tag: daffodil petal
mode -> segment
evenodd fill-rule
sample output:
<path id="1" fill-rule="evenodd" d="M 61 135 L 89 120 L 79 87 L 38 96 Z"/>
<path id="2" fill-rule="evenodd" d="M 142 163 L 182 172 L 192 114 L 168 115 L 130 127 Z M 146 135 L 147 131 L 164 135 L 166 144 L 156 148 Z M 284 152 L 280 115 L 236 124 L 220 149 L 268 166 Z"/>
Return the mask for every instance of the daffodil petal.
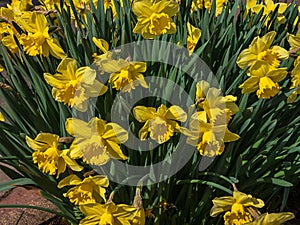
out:
<path id="1" fill-rule="evenodd" d="M 115 142 L 107 140 L 106 142 L 109 148 L 108 147 L 108 151 L 113 158 L 122 160 L 126 160 L 128 157 L 124 155 L 119 145 Z"/>
<path id="2" fill-rule="evenodd" d="M 65 127 L 68 133 L 73 136 L 76 137 L 81 136 L 79 137 L 84 137 L 89 138 L 91 135 L 91 130 L 86 122 L 76 118 L 68 118 L 65 123 Z"/>
<path id="3" fill-rule="evenodd" d="M 288 68 L 277 68 L 279 69 L 275 69 L 268 72 L 267 76 L 271 78 L 274 82 L 279 82 L 283 80 L 286 76 L 288 74 L 287 69 Z"/>
<path id="4" fill-rule="evenodd" d="M 248 93 L 250 93 L 256 91 L 259 87 L 259 78 L 257 77 L 251 77 L 247 79 L 244 83 L 239 86 L 239 88 L 242 88 L 242 92 L 243 94 Z"/>
<path id="5" fill-rule="evenodd" d="M 102 137 L 103 138 L 106 140 L 112 141 L 118 143 L 123 143 L 127 141 L 128 137 L 127 131 L 122 128 L 122 127 L 117 124 L 113 123 L 108 123 L 106 126 L 106 130 Z"/>
<path id="6" fill-rule="evenodd" d="M 150 17 L 152 13 L 152 11 L 150 9 L 152 5 L 152 4 L 150 1 L 146 0 L 136 0 L 132 5 L 132 10 L 136 16 L 137 15 L 139 17 Z"/>
<path id="7" fill-rule="evenodd" d="M 175 106 L 171 106 L 166 112 L 165 116 L 167 119 L 180 121 L 181 122 L 185 122 L 187 118 L 187 114 L 185 112 L 181 107 L 177 106 L 173 105 Z"/>
<path id="8" fill-rule="evenodd" d="M 233 133 L 227 129 L 226 128 L 224 137 L 223 141 L 226 142 L 230 142 L 238 140 L 240 137 L 240 136 L 234 133 Z"/>
<path id="9" fill-rule="evenodd" d="M 212 200 L 214 204 L 215 205 L 211 208 L 210 215 L 213 217 L 215 217 L 221 213 L 225 211 L 229 211 L 230 210 L 232 205 L 235 203 L 235 199 L 231 196 L 225 196 L 223 197 L 219 197 Z"/>
<path id="10" fill-rule="evenodd" d="M 69 186 L 78 185 L 82 183 L 82 181 L 77 175 L 73 174 L 70 175 L 61 180 L 58 185 L 58 188 L 62 188 L 66 186 Z"/>
<path id="11" fill-rule="evenodd" d="M 142 123 L 147 121 L 148 120 L 152 119 L 155 115 L 156 111 L 156 109 L 152 107 L 138 106 L 136 106 L 133 110 L 134 118 L 135 116 L 136 120 Z"/>

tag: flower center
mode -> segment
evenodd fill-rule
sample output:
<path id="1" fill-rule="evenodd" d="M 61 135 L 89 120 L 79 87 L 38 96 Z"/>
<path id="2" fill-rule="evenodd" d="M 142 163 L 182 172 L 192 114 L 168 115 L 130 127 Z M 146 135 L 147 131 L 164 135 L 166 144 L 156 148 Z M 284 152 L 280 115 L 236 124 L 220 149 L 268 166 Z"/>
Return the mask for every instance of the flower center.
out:
<path id="1" fill-rule="evenodd" d="M 88 188 L 88 190 L 84 190 L 87 188 L 82 187 L 82 185 L 81 185 L 77 187 L 71 188 L 67 195 L 71 202 L 77 205 L 85 204 L 90 203 L 95 203 L 95 200 L 92 195 L 92 188 Z"/>
<path id="2" fill-rule="evenodd" d="M 107 146 L 105 146 L 102 140 L 97 137 L 98 141 L 94 139 L 96 138 L 91 138 L 91 142 L 88 144 L 87 144 L 85 148 L 81 149 L 82 155 L 83 153 L 84 160 L 93 165 L 102 165 L 106 163 L 109 159 L 109 156 L 107 150 Z"/>
<path id="3" fill-rule="evenodd" d="M 224 144 L 221 144 L 223 143 L 216 140 L 212 140 L 208 142 L 204 141 L 201 142 L 197 145 L 197 149 L 201 155 L 206 156 L 212 157 L 216 155 L 221 155 L 224 150 Z"/>
<path id="4" fill-rule="evenodd" d="M 37 151 L 32 154 L 33 160 L 33 162 L 38 164 L 39 169 L 41 169 L 44 173 L 48 173 L 51 175 L 55 175 L 57 167 L 57 163 L 59 156 L 57 152 L 57 149 L 51 147 L 44 152 Z"/>
<path id="5" fill-rule="evenodd" d="M 231 224 L 232 225 L 242 225 L 246 223 L 250 222 L 253 220 L 250 214 L 251 213 L 245 212 L 244 208 L 242 204 L 235 203 L 232 207 L 231 212 L 226 212 L 224 216 L 225 224 L 227 225 Z"/>
<path id="6" fill-rule="evenodd" d="M 132 85 L 131 85 L 133 81 L 131 74 L 132 73 L 128 70 L 124 70 L 122 69 L 120 73 L 119 79 L 115 82 L 116 88 L 118 90 L 122 88 L 124 88 L 128 85 L 131 87 L 126 87 L 128 88 L 125 88 L 130 90 Z"/>
<path id="7" fill-rule="evenodd" d="M 167 30 L 171 28 L 171 19 L 168 14 L 162 13 L 158 13 L 160 14 L 154 13 L 153 13 L 150 18 L 150 25 L 149 27 L 150 33 L 157 36 L 163 34 L 167 33 Z"/>
<path id="8" fill-rule="evenodd" d="M 172 136 L 174 132 L 170 124 L 166 124 L 168 123 L 163 119 L 157 116 L 157 117 L 154 118 L 150 120 L 149 129 L 150 133 L 150 137 L 155 140 L 160 144 L 168 140 Z"/>
<path id="9" fill-rule="evenodd" d="M 269 49 L 267 50 L 262 52 L 258 54 L 258 60 L 263 60 L 267 62 L 269 64 L 275 68 L 277 68 L 280 64 L 279 57 L 280 57 L 278 53 L 271 49 Z"/>
<path id="10" fill-rule="evenodd" d="M 67 84 L 66 85 L 64 91 L 58 96 L 62 99 L 60 100 L 69 106 L 72 107 L 73 107 L 75 102 L 74 101 L 75 94 L 76 95 L 80 95 L 79 91 L 80 92 L 84 91 L 82 90 L 77 88 L 78 86 L 78 81 L 76 80 L 72 80 Z"/>
<path id="11" fill-rule="evenodd" d="M 279 83 L 275 83 L 268 77 L 262 77 L 259 82 L 259 89 L 257 91 L 257 96 L 260 98 L 265 98 L 269 99 L 269 98 L 274 96 L 279 92 L 280 88 L 278 84 Z"/>

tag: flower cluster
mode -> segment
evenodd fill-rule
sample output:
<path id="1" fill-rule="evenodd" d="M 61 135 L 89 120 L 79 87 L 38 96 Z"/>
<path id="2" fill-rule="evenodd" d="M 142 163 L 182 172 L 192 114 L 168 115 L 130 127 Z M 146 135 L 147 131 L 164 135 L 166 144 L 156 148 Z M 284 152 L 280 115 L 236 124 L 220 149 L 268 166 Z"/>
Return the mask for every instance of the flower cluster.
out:
<path id="1" fill-rule="evenodd" d="M 155 224 L 166 223 L 168 217 L 175 224 L 194 224 L 193 218 L 181 219 L 182 215 L 189 216 L 176 208 L 183 202 L 168 193 L 184 196 L 188 189 L 188 198 L 194 190 L 200 190 L 200 186 L 190 185 L 202 183 L 221 189 L 219 184 L 200 180 L 199 165 L 206 156 L 220 158 L 225 162 L 233 162 L 230 154 L 236 151 L 242 162 L 246 162 L 240 139 L 246 140 L 243 132 L 256 128 L 263 131 L 266 126 L 256 127 L 252 114 L 256 99 L 270 99 L 290 88 L 289 94 L 283 103 L 295 103 L 300 92 L 300 30 L 298 8 L 291 13 L 286 12 L 294 5 L 267 0 L 263 1 L 249 0 L 238 2 L 223 0 L 192 0 L 188 1 L 172 0 L 68 0 L 39 0 L 38 6 L 30 0 L 12 0 L 11 4 L 0 8 L 0 51 L 5 53 L 0 58 L 0 89 L 8 99 L 16 99 L 16 107 L 24 104 L 25 112 L 37 122 L 23 120 L 23 111 L 14 112 L 12 102 L 4 114 L 0 113 L 0 126 L 6 129 L 16 126 L 11 132 L 1 131 L 1 136 L 8 133 L 11 140 L 20 140 L 25 132 L 26 153 L 37 173 L 29 174 L 30 178 L 43 173 L 55 186 L 64 203 L 69 204 L 66 212 L 74 214 L 75 223 L 82 225 L 145 225 L 147 216 Z M 175 176 L 166 181 L 167 188 L 161 184 L 157 185 L 159 192 L 151 188 L 145 190 L 146 205 L 142 198 L 140 185 L 132 189 L 127 193 L 114 198 L 125 187 L 109 181 L 108 177 L 91 168 L 111 166 L 111 172 L 115 173 L 114 167 L 117 160 L 130 164 L 151 165 L 168 153 L 178 151 L 180 134 L 186 144 L 195 147 L 195 154 L 181 174 L 190 176 L 186 186 L 178 192 L 180 184 Z M 232 196 L 214 198 L 210 215 L 215 217 L 224 212 L 224 225 L 279 225 L 295 216 L 291 213 L 260 213 L 259 209 L 265 206 L 263 201 L 234 189 Z M 163 88 L 150 84 L 151 75 L 169 79 L 181 88 L 193 101 L 186 106 L 153 96 L 143 98 L 130 108 L 121 96 L 132 97 L 136 92 Z M 126 144 L 130 137 L 130 132 L 112 119 L 113 100 L 116 96 L 122 99 L 120 106 L 127 109 L 128 119 L 131 131 L 142 141 L 151 139 L 150 146 L 156 141 L 158 147 L 146 157 L 135 153 Z M 117 47 L 131 42 L 150 41 L 154 39 L 177 44 L 172 63 L 161 65 L 163 61 L 151 62 L 145 57 L 139 61 L 139 54 L 158 54 L 159 59 L 165 57 L 164 52 L 146 49 L 144 53 L 132 48 L 129 52 Z M 216 74 L 219 86 L 209 83 L 211 74 L 203 74 L 194 63 L 201 56 Z M 231 19 L 243 24 L 224 26 Z M 151 213 L 152 209 L 159 211 L 162 219 Z M 19 161 L 7 156 L 3 162 Z M 188 72 L 195 73 L 195 79 L 187 76 Z M 175 92 L 171 95 L 181 99 L 181 94 Z M 227 151 L 229 141 L 234 151 Z M 186 54 L 181 58 L 179 53 L 183 49 Z M 265 143 L 266 139 L 260 139 L 256 144 Z M 229 48 L 230 44 L 234 45 L 235 53 Z M 289 14 L 293 15 L 293 21 L 288 21 Z M 255 92 L 256 96 L 242 95 Z M 252 105 L 247 105 L 248 96 Z M 0 103 L 0 112 L 5 108 Z M 277 143 L 279 134 L 273 139 Z M 196 223 L 206 223 L 204 219 Z M 260 26 L 253 25 L 254 20 Z M 147 175 L 152 179 L 151 171 Z M 240 42 L 244 37 L 247 42 Z M 191 212 L 196 210 L 186 207 Z M 241 27 L 247 30 L 244 34 Z"/>
<path id="2" fill-rule="evenodd" d="M 201 155 L 206 156 L 211 156 L 219 155 L 223 153 L 225 147 L 223 142 L 230 142 L 235 141 L 239 139 L 238 135 L 233 133 L 228 130 L 228 124 L 233 114 L 234 114 L 238 111 L 238 107 L 234 102 L 236 101 L 236 97 L 230 95 L 226 96 L 221 96 L 221 90 L 217 88 L 211 87 L 207 81 L 201 81 L 197 83 L 196 89 L 196 96 L 195 100 L 197 109 L 197 112 L 193 114 L 189 124 L 189 129 L 182 128 L 183 132 L 188 136 L 187 143 L 191 145 L 196 146 Z"/>
<path id="3" fill-rule="evenodd" d="M 248 0 L 246 6 L 247 10 L 251 11 L 250 12 L 258 14 L 261 10 L 263 13 L 264 18 L 266 18 L 265 23 L 266 25 L 271 18 L 272 12 L 274 12 L 278 6 L 278 14 L 276 18 L 277 22 L 280 23 L 284 23 L 286 20 L 284 13 L 286 10 L 288 6 L 287 4 L 282 2 L 278 3 L 273 2 L 275 1 L 270 0 L 266 0 L 262 3 L 257 3 L 257 1 L 253 0 Z"/>
<path id="4" fill-rule="evenodd" d="M 286 50 L 279 46 L 271 46 L 273 42 L 276 35 L 275 31 L 268 33 L 262 37 L 257 37 L 253 40 L 248 49 L 243 50 L 240 54 L 237 60 L 238 66 L 243 69 L 250 66 L 247 74 L 249 77 L 244 83 L 239 86 L 242 88 L 242 93 L 250 93 L 256 91 L 257 97 L 270 99 L 268 98 L 275 96 L 280 90 L 278 82 L 282 81 L 286 77 L 287 73 L 286 68 L 278 68 L 280 64 L 281 60 L 287 59 L 289 57 L 289 53 Z"/>
<path id="5" fill-rule="evenodd" d="M 261 215 L 258 210 L 258 208 L 262 208 L 264 206 L 264 202 L 260 199 L 255 198 L 250 195 L 245 194 L 235 189 L 232 196 L 216 197 L 218 198 L 213 199 L 213 206 L 210 213 L 211 217 L 215 217 L 221 213 L 226 212 L 224 215 L 224 219 L 225 225 L 280 225 L 285 222 L 294 218 L 294 214 L 289 212 L 273 213 L 270 214 L 266 213 Z"/>

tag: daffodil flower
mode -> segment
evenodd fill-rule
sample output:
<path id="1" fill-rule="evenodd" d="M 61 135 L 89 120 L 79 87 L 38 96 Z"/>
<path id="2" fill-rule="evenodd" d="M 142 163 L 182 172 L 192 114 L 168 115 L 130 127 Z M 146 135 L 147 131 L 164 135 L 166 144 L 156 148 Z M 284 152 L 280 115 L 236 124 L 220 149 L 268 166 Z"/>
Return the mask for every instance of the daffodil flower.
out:
<path id="1" fill-rule="evenodd" d="M 250 76 L 243 84 L 238 87 L 242 88 L 242 93 L 250 93 L 256 91 L 258 98 L 265 98 L 269 99 L 271 97 L 275 96 L 280 90 L 280 88 L 278 82 L 282 81 L 286 76 L 287 74 L 286 68 L 274 68 L 264 61 L 256 61 L 252 67 L 249 70 L 248 76 Z"/>
<path id="2" fill-rule="evenodd" d="M 268 33 L 262 37 L 255 37 L 248 48 L 243 50 L 238 57 L 237 62 L 238 66 L 243 69 L 254 64 L 257 60 L 262 60 L 266 62 L 271 66 L 275 68 L 279 66 L 280 64 L 280 60 L 288 59 L 289 55 L 288 51 L 283 48 L 279 46 L 275 46 L 271 47 L 273 41 L 276 35 L 276 31 L 273 31 Z"/>
<path id="3" fill-rule="evenodd" d="M 145 225 L 145 220 L 146 214 L 145 216 L 145 211 L 142 207 L 141 209 L 137 209 L 136 213 L 135 211 L 135 215 L 131 222 L 129 223 L 132 225 Z"/>
<path id="4" fill-rule="evenodd" d="M 81 15 L 85 16 L 86 11 L 91 11 L 90 0 L 73 0 L 74 5 L 76 9 Z M 104 12 L 106 12 L 109 7 L 112 11 L 113 16 L 114 20 L 118 16 L 114 2 L 114 0 L 104 0 L 103 3 L 104 8 Z M 92 0 L 92 2 L 95 8 L 97 8 L 97 6 L 98 0 Z M 121 6 L 122 4 L 122 0 L 120 0 Z M 66 4 L 69 5 L 68 1 Z"/>
<path id="5" fill-rule="evenodd" d="M 173 0 L 162 0 L 158 1 L 142 0 L 137 0 L 133 2 L 132 9 L 133 13 L 137 16 L 138 21 L 133 31 L 135 33 L 140 33 L 146 39 L 152 39 L 163 34 L 172 34 L 176 32 L 176 24 L 172 21 L 171 17 L 177 14 L 179 10 L 179 4 Z"/>
<path id="6" fill-rule="evenodd" d="M 141 140 L 145 140 L 150 132 L 150 138 L 161 144 L 169 140 L 173 136 L 175 132 L 180 132 L 180 126 L 177 122 L 185 122 L 187 118 L 186 113 L 178 106 L 172 106 L 168 109 L 163 103 L 157 110 L 153 107 L 137 106 L 133 109 L 134 116 L 140 123 L 145 123 L 143 127 L 139 130 L 139 137 Z"/>
<path id="7" fill-rule="evenodd" d="M 103 39 L 94 37 L 92 39 L 95 45 L 104 53 L 108 52 L 109 48 L 109 46 L 108 42 Z"/>
<path id="8" fill-rule="evenodd" d="M 224 216 L 225 225 L 230 225 L 234 224 L 238 225 L 242 225 L 252 221 L 254 220 L 248 210 L 248 207 L 261 208 L 264 206 L 264 202 L 260 199 L 257 199 L 251 196 L 238 191 L 234 191 L 232 196 L 217 197 L 212 200 L 214 205 L 213 206 L 210 212 L 211 217 L 215 217 L 221 213 L 226 212 Z"/>
<path id="9" fill-rule="evenodd" d="M 33 7 L 32 0 L 12 0 L 11 5 L 12 7 L 17 8 L 21 11 L 27 11 L 31 9 Z"/>
<path id="10" fill-rule="evenodd" d="M 300 87 L 300 64 L 298 62 L 294 68 L 291 73 L 292 74 L 292 78 L 291 80 L 292 84 L 290 88 L 291 89 Z M 300 93 L 300 88 L 299 89 L 293 92 L 292 92 L 290 96 L 288 96 L 288 103 L 291 103 L 295 101 L 297 97 Z"/>
<path id="11" fill-rule="evenodd" d="M 298 25 L 298 30 L 296 34 L 297 35 L 289 34 L 287 35 L 287 39 L 290 45 L 290 50 L 296 49 L 300 47 L 300 30 Z"/>
<path id="12" fill-rule="evenodd" d="M 212 3 L 213 0 L 193 0 L 192 5 L 192 7 L 194 11 L 198 9 L 196 8 L 203 9 L 207 9 L 209 13 L 211 11 Z M 221 13 L 225 4 L 229 1 L 227 0 L 216 0 L 216 9 L 215 16 L 219 16 Z"/>
<path id="13" fill-rule="evenodd" d="M 187 136 L 187 143 L 193 146 L 196 146 L 198 151 L 201 155 L 206 156 L 212 157 L 216 155 L 221 155 L 223 152 L 225 147 L 224 142 L 230 142 L 238 140 L 240 136 L 229 131 L 227 127 L 227 123 L 225 119 L 220 119 L 222 116 L 218 117 L 219 119 L 215 119 L 210 122 L 207 121 L 207 116 L 205 111 L 201 111 L 193 115 L 189 124 L 189 129 L 182 128 L 182 133 Z"/>
<path id="14" fill-rule="evenodd" d="M 128 158 L 123 154 L 119 144 L 126 142 L 128 138 L 128 135 L 126 131 L 116 123 L 106 123 L 105 121 L 98 118 L 93 118 L 87 123 L 81 120 L 74 118 L 69 118 L 66 122 L 66 129 L 69 134 L 75 137 L 75 138 L 70 147 L 70 156 L 73 158 L 79 158 L 83 157 L 85 161 L 93 165 L 102 165 L 108 162 L 111 158 L 123 160 Z"/>
<path id="15" fill-rule="evenodd" d="M 55 57 L 61 59 L 67 56 L 66 55 L 56 39 L 52 38 L 48 33 L 49 29 L 46 17 L 42 14 L 37 12 L 33 12 L 29 18 L 25 20 L 20 20 L 21 26 L 26 30 L 27 34 L 23 33 L 19 38 L 20 42 L 23 46 L 25 52 L 31 56 L 35 56 L 39 54 L 45 57 L 49 57 L 49 53 Z"/>
<path id="16" fill-rule="evenodd" d="M 254 221 L 249 223 L 245 223 L 244 225 L 281 225 L 285 222 L 294 218 L 295 218 L 294 214 L 290 212 L 283 212 L 279 213 L 270 213 L 272 214 L 266 213 L 261 215 L 258 219 Z"/>
<path id="17" fill-rule="evenodd" d="M 56 9 L 54 8 L 57 7 L 60 9 L 60 0 L 43 0 L 43 5 L 44 5 L 46 10 Z"/>
<path id="18" fill-rule="evenodd" d="M 278 14 L 276 19 L 278 23 L 284 23 L 286 20 L 284 13 L 286 10 L 288 6 L 287 4 L 282 2 L 278 3 L 274 3 L 274 1 L 272 0 L 265 0 L 263 5 L 262 3 L 257 4 L 256 1 L 257 0 L 247 0 L 246 7 L 247 10 L 250 10 L 258 14 L 263 8 L 263 15 L 268 17 L 265 22 L 265 26 L 267 24 L 271 17 L 271 15 L 270 14 L 274 12 L 277 7 L 278 7 Z"/>
<path id="19" fill-rule="evenodd" d="M 15 41 L 14 36 L 18 38 L 19 38 L 20 35 L 19 34 L 11 23 L 2 21 L 0 24 L 0 39 L 3 45 L 7 47 L 12 53 L 14 53 L 18 52 L 19 49 L 17 44 Z M 14 13 L 12 10 L 5 7 L 1 7 L 0 10 L 0 16 L 5 18 L 8 20 L 13 21 L 14 19 Z"/>
<path id="20" fill-rule="evenodd" d="M 5 121 L 3 114 L 0 112 L 0 121 L 3 122 Z"/>
<path id="21" fill-rule="evenodd" d="M 122 204 L 115 205 L 112 201 L 108 203 L 104 204 L 92 204 L 80 206 L 80 210 L 87 216 L 79 222 L 80 225 L 108 225 L 106 224 L 115 225 L 131 225 L 133 220 L 136 215 L 137 211 L 137 209 L 133 206 Z M 144 225 L 140 223 L 139 223 L 139 225 Z"/>
<path id="22" fill-rule="evenodd" d="M 70 158 L 69 153 L 69 149 L 63 150 L 58 149 L 59 141 L 59 136 L 54 134 L 46 133 L 39 133 L 34 140 L 27 136 L 26 137 L 26 142 L 29 147 L 34 151 L 32 155 L 33 159 L 33 162 L 38 164 L 39 169 L 41 169 L 44 173 L 48 173 L 51 175 L 55 175 L 57 172 L 57 177 L 66 170 L 66 165 L 70 168 L 75 171 L 80 171 L 84 168 L 77 164 L 75 160 Z"/>
<path id="23" fill-rule="evenodd" d="M 47 73 L 44 74 L 44 77 L 47 83 L 53 87 L 52 92 L 53 97 L 58 101 L 63 103 L 80 111 L 84 112 L 87 110 L 88 102 L 87 102 L 90 97 L 96 97 L 105 93 L 109 89 L 100 82 L 96 80 L 96 71 L 88 67 L 83 67 L 77 68 L 77 64 L 76 60 L 69 58 L 64 58 L 58 66 L 57 71 L 58 73 L 54 75 Z"/>
<path id="24" fill-rule="evenodd" d="M 93 203 L 100 203 L 106 201 L 106 196 L 105 198 L 106 189 L 104 188 L 107 188 L 109 184 L 107 177 L 101 175 L 91 176 L 87 177 L 82 180 L 77 176 L 73 174 L 66 177 L 58 183 L 58 188 L 62 188 L 66 186 L 76 186 L 71 188 L 64 195 L 64 196 L 69 198 L 71 203 L 72 203 L 76 205 L 81 205 Z"/>
<path id="25" fill-rule="evenodd" d="M 221 90 L 217 88 L 211 87 L 207 81 L 202 80 L 197 83 L 196 88 L 196 97 L 195 99 L 197 107 L 197 112 L 192 115 L 189 125 L 189 129 L 185 128 L 181 128 L 183 134 L 187 136 L 187 143 L 198 148 L 197 149 L 201 155 L 211 157 L 217 155 L 221 155 L 225 147 L 224 142 L 231 142 L 240 139 L 239 135 L 230 132 L 227 127 L 232 115 L 238 111 L 238 106 L 234 103 L 237 98 L 231 95 L 225 96 L 221 96 Z"/>
<path id="26" fill-rule="evenodd" d="M 227 114 L 226 120 L 227 124 L 231 118 L 231 116 L 238 112 L 238 106 L 234 102 L 238 99 L 234 96 L 230 95 L 222 96 L 222 94 L 221 89 L 216 88 L 214 87 L 210 87 L 210 85 L 207 81 L 203 80 L 200 81 L 196 83 L 196 96 L 195 101 L 197 106 L 197 110 L 200 111 L 205 111 L 208 117 L 209 118 L 205 117 L 205 123 L 208 119 L 212 122 L 218 116 L 222 115 Z"/>
<path id="27" fill-rule="evenodd" d="M 112 87 L 123 92 L 129 92 L 136 87 L 140 85 L 145 88 L 149 88 L 147 84 L 142 73 L 146 71 L 147 67 L 145 62 L 132 62 L 125 60 L 121 58 L 116 60 L 112 58 L 111 52 L 108 52 L 108 46 L 107 42 L 100 39 L 93 39 L 95 43 L 104 54 L 94 57 L 97 59 L 94 63 L 102 76 L 105 72 L 106 73 L 110 74 L 108 82 L 112 85 Z"/>
<path id="28" fill-rule="evenodd" d="M 116 72 L 114 72 L 110 75 L 109 80 L 108 82 L 112 84 L 112 87 L 123 92 L 129 92 L 137 86 L 140 85 L 145 88 L 148 88 L 148 86 L 144 79 L 144 77 L 142 73 L 146 71 L 146 63 L 142 62 L 129 62 L 125 60 L 121 59 L 119 59 L 115 64 L 115 68 Z"/>
<path id="29" fill-rule="evenodd" d="M 201 31 L 200 29 L 193 26 L 188 22 L 187 25 L 188 32 L 187 43 L 187 48 L 189 52 L 190 56 L 193 53 L 196 46 L 199 40 L 201 35 Z"/>

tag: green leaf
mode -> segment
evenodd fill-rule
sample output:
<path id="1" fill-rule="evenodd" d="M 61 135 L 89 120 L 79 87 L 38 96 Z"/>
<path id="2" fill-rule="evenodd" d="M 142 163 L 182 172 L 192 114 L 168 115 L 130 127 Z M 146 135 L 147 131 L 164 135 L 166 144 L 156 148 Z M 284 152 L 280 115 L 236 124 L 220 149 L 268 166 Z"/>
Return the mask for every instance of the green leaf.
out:
<path id="1" fill-rule="evenodd" d="M 4 183 L 0 183 L 0 192 L 3 191 L 9 190 L 14 188 L 18 186 L 32 185 L 37 186 L 38 186 L 37 183 L 32 180 L 28 178 L 17 178 L 19 179 L 15 179 Z"/>

